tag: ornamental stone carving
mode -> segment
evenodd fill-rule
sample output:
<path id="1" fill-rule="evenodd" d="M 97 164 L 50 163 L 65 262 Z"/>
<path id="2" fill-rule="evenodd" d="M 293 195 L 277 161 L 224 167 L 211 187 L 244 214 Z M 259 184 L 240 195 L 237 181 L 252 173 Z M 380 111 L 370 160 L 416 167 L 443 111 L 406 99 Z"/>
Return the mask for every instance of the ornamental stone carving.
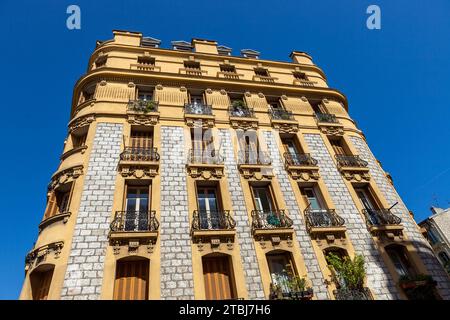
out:
<path id="1" fill-rule="evenodd" d="M 81 117 L 74 120 L 69 123 L 69 133 L 71 133 L 75 130 L 89 125 L 94 121 L 95 121 L 95 115 L 87 115 L 82 117 Z"/>
<path id="2" fill-rule="evenodd" d="M 32 269 L 38 266 L 44 262 L 48 261 L 49 258 L 58 259 L 60 255 L 62 249 L 64 245 L 64 241 L 58 241 L 40 247 L 33 250 L 28 253 L 25 259 L 25 271 L 27 272 Z"/>
<path id="3" fill-rule="evenodd" d="M 198 178 L 200 177 L 206 180 L 209 180 L 213 178 L 218 179 L 222 178 L 224 175 L 224 167 L 223 165 L 219 165 L 209 166 L 204 165 L 188 164 L 187 167 L 188 174 L 193 178 Z"/>
<path id="4" fill-rule="evenodd" d="M 137 165 L 119 164 L 119 171 L 122 177 L 126 178 L 130 178 L 133 177 L 138 179 L 153 178 L 157 175 L 158 175 L 158 171 L 159 165 L 156 163 L 149 164 L 147 165 Z"/>
<path id="5" fill-rule="evenodd" d="M 48 186 L 48 191 L 51 191 L 58 188 L 62 185 L 67 183 L 72 182 L 81 175 L 83 174 L 83 165 L 77 165 L 61 171 L 56 173 L 51 179 L 51 180 Z"/>

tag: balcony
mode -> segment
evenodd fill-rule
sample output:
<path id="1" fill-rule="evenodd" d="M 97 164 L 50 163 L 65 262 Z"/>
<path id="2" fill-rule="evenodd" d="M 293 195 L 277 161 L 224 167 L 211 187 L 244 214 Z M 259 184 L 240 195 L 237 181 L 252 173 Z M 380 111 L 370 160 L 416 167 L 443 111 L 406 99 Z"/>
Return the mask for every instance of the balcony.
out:
<path id="1" fill-rule="evenodd" d="M 292 235 L 293 231 L 292 224 L 293 226 L 293 221 L 286 215 L 284 210 L 268 211 L 256 210 L 251 211 L 252 221 L 252 234 L 256 237 L 263 236 L 275 236 Z"/>
<path id="2" fill-rule="evenodd" d="M 268 178 L 270 179 L 273 175 L 271 164 L 272 161 L 268 152 L 262 151 L 239 151 L 238 156 L 238 167 L 240 171 L 246 179 L 255 178 L 256 180 L 260 180 L 263 178 Z"/>
<path id="3" fill-rule="evenodd" d="M 152 125 L 152 126 L 157 124 L 159 120 L 159 111 L 158 113 L 159 102 L 151 100 L 138 99 L 136 100 L 129 100 L 127 107 L 127 116 L 129 124 L 142 125 Z"/>
<path id="4" fill-rule="evenodd" d="M 343 175 L 347 180 L 354 182 L 361 182 L 362 180 L 369 181 L 370 177 L 368 165 L 368 162 L 362 159 L 357 155 L 341 155 L 337 154 L 335 156 L 337 164 L 338 169 Z"/>
<path id="5" fill-rule="evenodd" d="M 276 108 L 278 109 L 273 109 L 269 110 L 270 120 L 271 118 L 271 124 L 274 128 L 279 130 L 281 134 L 282 133 L 296 133 L 298 130 L 298 122 L 296 121 L 292 112 L 287 110 Z"/>
<path id="6" fill-rule="evenodd" d="M 221 71 L 217 73 L 217 77 L 219 78 L 223 78 L 233 80 L 239 80 L 241 76 L 244 76 L 241 74 L 239 74 L 235 72 Z"/>
<path id="7" fill-rule="evenodd" d="M 303 181 L 318 180 L 319 178 L 319 169 L 317 165 L 317 160 L 313 158 L 310 154 L 304 154 L 298 153 L 286 152 L 283 154 L 285 161 L 285 167 L 288 172 L 294 180 L 299 179 Z"/>
<path id="8" fill-rule="evenodd" d="M 208 181 L 211 177 L 217 178 L 221 178 L 224 174 L 224 159 L 219 150 L 211 149 L 198 150 L 196 149 L 190 149 L 189 151 L 187 165 L 188 174 L 193 178 L 202 177 Z"/>
<path id="9" fill-rule="evenodd" d="M 270 285 L 270 289 L 269 300 L 311 300 L 313 296 L 313 289 L 306 285 L 306 279 L 286 274 L 276 274 L 272 275 L 273 281 Z"/>
<path id="10" fill-rule="evenodd" d="M 270 76 L 257 75 L 254 75 L 252 79 L 254 81 L 256 81 L 268 83 L 273 83 L 278 79 Z"/>
<path id="11" fill-rule="evenodd" d="M 184 114 L 185 120 L 187 125 L 191 127 L 198 126 L 206 128 L 210 128 L 214 126 L 215 121 L 215 117 L 212 112 L 212 106 L 201 103 L 186 103 L 184 109 Z"/>
<path id="12" fill-rule="evenodd" d="M 156 148 L 127 147 L 125 147 L 123 152 L 120 155 L 119 167 L 119 171 L 123 177 L 128 177 L 133 176 L 137 178 L 150 177 L 150 178 L 156 176 L 158 173 L 160 156 Z"/>
<path id="13" fill-rule="evenodd" d="M 136 241 L 140 244 L 147 243 L 154 243 L 158 235 L 159 223 L 156 217 L 155 211 L 116 211 L 115 216 L 110 226 L 109 239 L 111 243 L 116 245 L 127 244 L 131 241 Z"/>
<path id="14" fill-rule="evenodd" d="M 240 129 L 245 130 L 252 129 L 256 130 L 258 127 L 258 120 L 255 115 L 253 108 L 249 108 L 242 103 L 241 104 L 231 105 L 228 110 L 230 121 L 231 126 L 235 129 Z"/>
<path id="15" fill-rule="evenodd" d="M 338 120 L 334 114 L 320 113 L 315 113 L 315 116 L 317 124 L 320 129 L 324 134 L 331 135 L 343 135 L 343 126 Z"/>
<path id="16" fill-rule="evenodd" d="M 343 239 L 345 235 L 346 227 L 344 226 L 345 222 L 343 218 L 338 215 L 334 209 L 314 209 L 307 208 L 304 212 L 306 222 L 306 226 L 308 231 L 313 238 L 318 239 L 322 238 L 326 238 L 327 241 L 332 242 L 337 238 Z"/>
<path id="17" fill-rule="evenodd" d="M 364 287 L 365 288 L 358 289 L 354 289 L 340 288 L 333 291 L 336 300 L 373 300 L 372 294 L 368 288 Z"/>
<path id="18" fill-rule="evenodd" d="M 368 229 L 372 234 L 376 236 L 380 236 L 384 235 L 391 239 L 395 239 L 395 237 L 402 237 L 402 233 L 403 227 L 401 224 L 401 218 L 393 214 L 390 209 L 372 209 L 368 210 L 363 208 L 362 212 L 365 217 Z"/>
<path id="19" fill-rule="evenodd" d="M 234 242 L 236 222 L 231 216 L 229 210 L 217 211 L 207 211 L 194 210 L 193 215 L 191 229 L 191 233 L 194 243 L 201 247 L 206 243 L 210 243 L 211 247 L 219 247 L 222 243 L 231 245 Z"/>
<path id="20" fill-rule="evenodd" d="M 158 72 L 160 71 L 160 67 L 150 63 L 138 63 L 134 64 L 130 64 L 130 68 L 131 70 L 146 71 L 153 71 Z"/>

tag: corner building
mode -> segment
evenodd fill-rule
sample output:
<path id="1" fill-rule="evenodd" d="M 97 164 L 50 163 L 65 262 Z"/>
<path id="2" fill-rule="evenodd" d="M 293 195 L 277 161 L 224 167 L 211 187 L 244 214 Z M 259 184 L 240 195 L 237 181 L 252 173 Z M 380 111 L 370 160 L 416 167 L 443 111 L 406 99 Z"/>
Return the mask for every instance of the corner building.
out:
<path id="1" fill-rule="evenodd" d="M 231 55 L 231 49 L 209 40 L 173 41 L 171 50 L 160 48 L 160 41 L 137 32 L 114 31 L 112 40 L 98 42 L 88 64 L 88 71 L 75 84 L 67 136 L 59 167 L 50 178 L 46 208 L 35 246 L 26 256 L 26 274 L 20 299 L 273 299 L 273 285 L 278 284 L 284 296 L 289 296 L 290 287 L 282 285 L 284 279 L 297 276 L 305 279 L 312 299 L 411 299 L 399 282 L 400 276 L 407 274 L 431 275 L 435 282 L 434 293 L 437 298 L 450 299 L 450 281 L 395 189 L 391 179 L 371 152 L 361 131 L 349 116 L 347 98 L 340 92 L 328 87 L 325 75 L 308 54 L 296 51 L 291 53 L 292 62 L 260 60 L 258 51 L 244 49 L 239 56 Z M 366 267 L 364 286 L 358 290 L 346 290 L 336 280 L 325 258 L 331 252 L 343 256 L 364 255 Z"/>

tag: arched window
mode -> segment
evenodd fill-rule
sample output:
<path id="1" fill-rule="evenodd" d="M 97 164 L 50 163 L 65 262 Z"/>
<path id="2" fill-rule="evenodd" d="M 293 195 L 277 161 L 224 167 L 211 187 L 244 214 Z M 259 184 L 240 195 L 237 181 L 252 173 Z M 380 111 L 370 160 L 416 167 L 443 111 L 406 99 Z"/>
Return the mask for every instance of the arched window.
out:
<path id="1" fill-rule="evenodd" d="M 399 276 L 408 276 L 415 275 L 416 273 L 410 261 L 406 248 L 402 246 L 398 245 L 388 245 L 385 249 L 392 262 L 394 265 L 397 272 Z"/>
<path id="2" fill-rule="evenodd" d="M 202 260 L 203 271 L 205 290 L 205 296 L 207 300 L 212 300 L 233 299 L 237 297 L 236 293 L 234 276 L 231 257 L 227 255 L 222 255 L 210 254 L 203 257 Z"/>
<path id="3" fill-rule="evenodd" d="M 266 254 L 266 257 L 268 265 L 272 283 L 272 285 L 278 287 L 281 291 L 284 296 L 289 295 L 291 290 L 288 284 L 297 274 L 294 261 L 291 253 L 286 251 L 279 250 L 275 250 L 270 252 Z"/>
<path id="4" fill-rule="evenodd" d="M 54 265 L 41 265 L 30 274 L 30 279 L 32 292 L 32 296 L 33 300 L 47 300 L 54 270 Z"/>
<path id="5" fill-rule="evenodd" d="M 448 263 L 450 260 L 450 259 L 446 252 L 439 252 L 439 254 L 438 255 L 444 265 Z"/>
<path id="6" fill-rule="evenodd" d="M 149 265 L 150 263 L 148 259 L 138 257 L 126 258 L 117 261 L 113 300 L 148 300 L 149 275 Z"/>

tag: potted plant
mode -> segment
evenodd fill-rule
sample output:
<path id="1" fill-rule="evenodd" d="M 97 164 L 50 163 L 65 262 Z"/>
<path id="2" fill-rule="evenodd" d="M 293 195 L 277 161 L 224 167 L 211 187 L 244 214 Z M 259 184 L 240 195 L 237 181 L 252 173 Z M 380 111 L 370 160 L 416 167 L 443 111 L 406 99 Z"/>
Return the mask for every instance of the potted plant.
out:
<path id="1" fill-rule="evenodd" d="M 366 274 L 364 257 L 361 255 L 356 255 L 352 261 L 349 256 L 341 257 L 333 253 L 329 253 L 326 257 L 329 266 L 332 271 L 334 280 L 340 292 L 345 292 L 348 298 L 352 299 L 355 296 L 364 296 L 364 281 Z"/>
<path id="2" fill-rule="evenodd" d="M 280 300 L 284 299 L 295 300 L 310 300 L 313 295 L 313 288 L 306 286 L 306 279 L 299 276 L 288 276 L 286 277 L 279 277 L 276 283 L 271 283 L 270 288 L 270 299 Z M 283 272 L 287 274 L 284 269 Z"/>

